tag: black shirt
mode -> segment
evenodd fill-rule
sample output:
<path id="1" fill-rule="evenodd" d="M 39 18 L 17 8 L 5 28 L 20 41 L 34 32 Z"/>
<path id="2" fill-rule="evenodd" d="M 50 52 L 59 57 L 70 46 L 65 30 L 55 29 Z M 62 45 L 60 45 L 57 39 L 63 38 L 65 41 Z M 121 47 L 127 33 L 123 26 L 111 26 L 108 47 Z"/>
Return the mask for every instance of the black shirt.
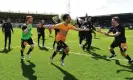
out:
<path id="1" fill-rule="evenodd" d="M 13 28 L 11 23 L 4 23 L 2 27 L 2 31 L 6 34 L 11 34 L 11 29 L 13 33 Z"/>
<path id="2" fill-rule="evenodd" d="M 54 21 L 56 25 L 57 24 L 61 22 L 61 20 L 59 19 L 56 21 Z M 59 29 L 53 29 L 57 32 L 59 32 Z"/>
<path id="3" fill-rule="evenodd" d="M 80 29 L 83 24 L 78 21 L 78 18 L 77 20 L 77 24 Z"/>
<path id="4" fill-rule="evenodd" d="M 42 24 L 41 28 L 37 28 L 38 33 L 40 34 L 44 34 L 45 27 L 44 29 L 43 26 L 45 24 Z"/>
<path id="5" fill-rule="evenodd" d="M 85 32 L 88 34 L 91 34 L 92 32 L 92 30 L 97 30 L 92 26 L 94 25 L 90 22 L 85 22 L 83 25 L 90 30 Z"/>
<path id="6" fill-rule="evenodd" d="M 109 32 L 113 32 L 114 35 L 116 32 L 120 32 L 120 35 L 115 37 L 115 41 L 121 41 L 119 42 L 123 41 L 121 42 L 125 41 L 124 42 L 126 41 L 125 32 L 125 28 L 122 26 L 120 25 L 116 27 L 111 27 L 109 31 Z"/>

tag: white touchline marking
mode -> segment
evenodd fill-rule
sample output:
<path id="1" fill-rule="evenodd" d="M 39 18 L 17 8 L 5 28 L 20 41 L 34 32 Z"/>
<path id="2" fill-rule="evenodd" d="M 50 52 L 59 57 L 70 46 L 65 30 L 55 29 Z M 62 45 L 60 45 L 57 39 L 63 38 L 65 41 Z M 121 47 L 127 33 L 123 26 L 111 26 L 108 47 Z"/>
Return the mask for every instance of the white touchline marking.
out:
<path id="1" fill-rule="evenodd" d="M 85 54 L 83 54 L 79 52 L 68 52 L 75 55 L 90 57 L 96 57 L 91 55 Z M 126 61 L 128 60 L 125 60 L 117 58 L 113 58 L 115 60 Z M 13 49 L 20 48 L 20 46 L 15 46 L 17 47 L 12 47 Z M 46 46 L 46 48 L 53 50 L 53 48 Z M 36 42 L 33 43 L 38 44 Z M 105 59 L 109 59 L 108 57 Z M 35 46 L 37 46 L 36 44 Z M 28 44 L 28 46 L 29 46 L 29 45 Z M 1 49 L 1 48 L 0 47 L 0 49 Z M 111 60 L 112 59 L 110 59 L 110 60 Z"/>
<path id="2" fill-rule="evenodd" d="M 85 54 L 83 54 L 79 52 L 78 53 L 74 52 L 68 52 L 73 54 L 76 55 L 89 57 L 96 57 L 91 55 Z M 116 57 L 111 59 L 108 57 L 106 59 L 114 60 L 127 61 L 129 60 L 127 60 L 117 58 Z"/>
<path id="3" fill-rule="evenodd" d="M 68 52 L 73 54 L 76 55 L 89 57 L 96 57 L 91 55 L 85 54 L 83 54 L 79 52 Z M 116 58 L 112 58 L 115 60 L 127 61 L 127 60 Z M 20 46 L 15 46 L 17 47 L 11 47 L 14 49 L 22 47 Z M 47 46 L 46 48 L 53 50 L 53 48 Z M 37 46 L 37 44 L 34 40 L 33 42 L 36 44 L 33 46 Z M 75 41 L 67 41 L 70 42 L 77 42 Z M 36 36 L 32 39 L 34 39 L 38 36 Z M 110 59 L 108 57 L 105 59 Z M 0 49 L 4 49 L 2 48 L 0 48 Z M 49 42 L 49 44 L 50 44 L 50 43 Z M 29 46 L 29 45 L 28 44 L 28 46 Z"/>
<path id="4" fill-rule="evenodd" d="M 96 57 L 91 55 L 85 54 L 83 54 L 79 52 L 68 52 L 71 53 L 75 55 L 83 56 L 90 57 Z M 112 60 L 118 60 L 123 61 L 127 61 L 127 60 L 116 58 L 112 58 Z M 53 48 L 47 46 L 46 48 L 53 50 Z M 111 59 L 107 57 L 106 59 L 110 59 L 111 61 Z M 35 41 L 35 43 L 36 43 L 36 42 Z"/>

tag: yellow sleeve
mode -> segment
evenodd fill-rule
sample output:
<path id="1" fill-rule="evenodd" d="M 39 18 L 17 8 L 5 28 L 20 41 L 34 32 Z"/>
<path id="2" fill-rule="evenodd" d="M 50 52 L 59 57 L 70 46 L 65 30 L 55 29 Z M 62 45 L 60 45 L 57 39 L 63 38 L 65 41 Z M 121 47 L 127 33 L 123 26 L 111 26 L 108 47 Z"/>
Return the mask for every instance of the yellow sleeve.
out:
<path id="1" fill-rule="evenodd" d="M 76 27 L 70 24 L 69 26 L 69 30 L 70 29 L 76 30 Z"/>
<path id="2" fill-rule="evenodd" d="M 61 28 L 61 24 L 57 24 L 52 27 L 52 28 L 56 29 L 60 29 Z"/>

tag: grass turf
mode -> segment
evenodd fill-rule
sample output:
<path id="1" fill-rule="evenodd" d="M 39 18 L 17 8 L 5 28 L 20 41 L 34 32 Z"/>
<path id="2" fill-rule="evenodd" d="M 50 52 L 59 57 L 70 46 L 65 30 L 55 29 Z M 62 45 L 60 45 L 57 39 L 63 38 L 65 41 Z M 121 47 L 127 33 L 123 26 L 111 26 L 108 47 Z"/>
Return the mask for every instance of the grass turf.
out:
<path id="1" fill-rule="evenodd" d="M 22 61 L 21 62 L 20 55 L 21 33 L 21 29 L 14 29 L 14 34 L 12 34 L 12 47 L 13 49 L 9 52 L 4 53 L 2 52 L 4 44 L 4 36 L 1 32 L 0 35 L 1 36 L 0 41 L 0 80 L 128 80 L 133 79 L 133 65 L 129 65 L 125 59 L 120 55 L 119 48 L 115 49 L 117 56 L 115 60 L 111 60 L 106 57 L 110 55 L 108 48 L 111 43 L 113 39 L 114 38 L 107 37 L 103 35 L 99 34 L 98 33 L 96 37 L 100 39 L 93 39 L 92 48 L 91 47 L 91 52 L 85 52 L 79 47 L 78 40 L 78 32 L 70 31 L 68 34 L 67 39 L 66 41 L 71 50 L 69 55 L 66 57 L 65 61 L 65 65 L 63 68 L 60 64 L 60 60 L 61 54 L 57 55 L 54 60 L 54 64 L 50 64 L 50 63 L 49 59 L 53 52 L 52 48 L 47 51 L 39 49 L 36 45 L 35 48 L 33 52 L 31 52 L 31 57 L 30 62 L 26 57 L 26 60 Z M 131 30 L 126 30 L 127 41 L 128 45 L 128 49 L 127 53 L 133 58 L 132 48 L 133 46 L 133 39 L 132 35 L 133 31 Z M 46 46 L 48 47 L 52 47 L 52 44 L 54 40 L 55 39 L 48 36 L 48 30 L 46 30 Z M 34 42 L 38 43 L 37 42 L 37 34 L 36 29 L 33 29 L 33 34 Z M 28 46 L 25 51 L 25 53 L 29 48 Z M 54 37 L 54 33 L 53 31 L 53 35 Z"/>

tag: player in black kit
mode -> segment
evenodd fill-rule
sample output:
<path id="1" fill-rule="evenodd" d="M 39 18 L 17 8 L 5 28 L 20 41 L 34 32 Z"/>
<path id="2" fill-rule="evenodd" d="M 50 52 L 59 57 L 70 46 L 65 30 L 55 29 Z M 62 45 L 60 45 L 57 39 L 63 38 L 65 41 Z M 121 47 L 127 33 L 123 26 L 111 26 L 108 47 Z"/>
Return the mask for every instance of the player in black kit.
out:
<path id="1" fill-rule="evenodd" d="M 95 30 L 96 32 L 96 30 L 91 21 L 91 16 L 86 16 L 85 21 L 83 25 L 84 26 L 90 30 L 88 31 L 86 31 L 85 34 L 86 42 L 83 46 L 83 50 L 85 50 L 86 45 L 88 47 L 86 48 L 88 52 L 90 49 L 90 48 L 92 41 L 92 31 Z"/>
<path id="2" fill-rule="evenodd" d="M 121 55 L 125 57 L 131 65 L 133 62 L 133 60 L 128 56 L 130 55 L 126 54 L 127 47 L 126 42 L 125 32 L 125 28 L 124 27 L 120 25 L 119 20 L 119 18 L 117 17 L 113 17 L 112 20 L 112 26 L 108 32 L 106 33 L 99 31 L 100 32 L 106 35 L 106 36 L 113 37 L 115 38 L 111 45 L 110 44 L 110 49 L 109 49 L 112 54 L 111 54 L 110 58 L 112 58 L 116 56 L 115 53 L 114 48 L 119 47 L 121 52 Z M 108 34 L 112 32 L 113 32 L 113 34 Z"/>

